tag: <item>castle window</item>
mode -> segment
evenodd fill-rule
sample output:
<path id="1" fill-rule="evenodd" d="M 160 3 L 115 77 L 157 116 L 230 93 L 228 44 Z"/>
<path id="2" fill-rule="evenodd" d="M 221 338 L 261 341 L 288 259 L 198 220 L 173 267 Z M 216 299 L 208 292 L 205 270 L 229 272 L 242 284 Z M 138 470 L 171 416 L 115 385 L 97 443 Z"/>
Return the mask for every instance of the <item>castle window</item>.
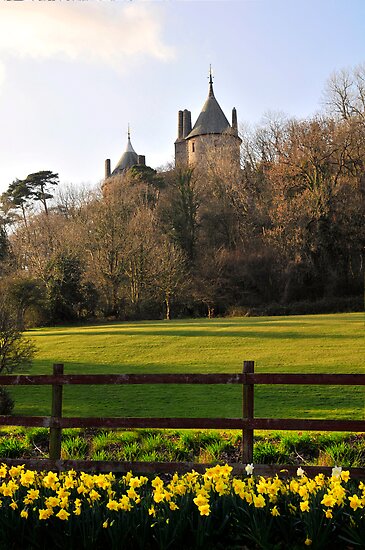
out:
<path id="1" fill-rule="evenodd" d="M 195 150 L 195 144 L 196 143 L 192 142 L 192 151 L 194 154 Z"/>

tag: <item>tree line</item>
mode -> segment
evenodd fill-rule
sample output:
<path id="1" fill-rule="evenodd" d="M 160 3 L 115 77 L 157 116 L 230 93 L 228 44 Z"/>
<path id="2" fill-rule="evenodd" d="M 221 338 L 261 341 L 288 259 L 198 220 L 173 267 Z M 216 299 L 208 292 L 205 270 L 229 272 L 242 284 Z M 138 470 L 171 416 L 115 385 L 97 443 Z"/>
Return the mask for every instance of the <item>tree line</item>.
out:
<path id="1" fill-rule="evenodd" d="M 70 186 L 57 188 L 58 175 L 48 170 L 29 175 L 25 180 L 15 180 L 1 198 L 0 243 L 0 288 L 15 305 L 20 323 L 42 324 L 94 317 L 133 319 L 196 315 L 304 312 L 361 308 L 364 278 L 365 209 L 365 65 L 352 70 L 337 72 L 328 81 L 323 112 L 303 120 L 271 115 L 259 128 L 243 131 L 241 168 L 236 166 L 213 150 L 207 150 L 205 162 L 197 167 L 171 167 L 159 172 L 143 166 L 135 166 L 126 173 L 109 179 L 98 189 L 90 190 Z"/>

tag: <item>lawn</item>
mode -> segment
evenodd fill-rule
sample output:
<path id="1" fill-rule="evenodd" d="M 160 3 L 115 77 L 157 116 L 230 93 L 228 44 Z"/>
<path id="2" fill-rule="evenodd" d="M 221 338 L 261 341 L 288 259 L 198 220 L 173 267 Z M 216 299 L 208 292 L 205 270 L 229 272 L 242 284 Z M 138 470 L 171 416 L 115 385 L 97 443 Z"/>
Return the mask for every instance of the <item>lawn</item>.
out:
<path id="1" fill-rule="evenodd" d="M 51 373 L 53 363 L 64 363 L 66 373 L 196 373 L 241 372 L 243 360 L 254 360 L 256 372 L 337 373 L 354 373 L 365 372 L 364 313 L 278 317 L 206 319 L 117 323 L 35 329 L 27 332 L 39 349 L 31 373 Z M 76 386 L 64 388 L 64 416 L 239 416 L 241 412 L 241 388 L 233 386 L 125 386 Z M 365 414 L 365 388 L 300 386 L 295 387 L 261 386 L 255 390 L 255 416 L 274 417 L 334 418 L 363 419 Z M 16 402 L 15 414 L 46 415 L 50 413 L 50 387 L 18 387 L 11 390 Z"/>

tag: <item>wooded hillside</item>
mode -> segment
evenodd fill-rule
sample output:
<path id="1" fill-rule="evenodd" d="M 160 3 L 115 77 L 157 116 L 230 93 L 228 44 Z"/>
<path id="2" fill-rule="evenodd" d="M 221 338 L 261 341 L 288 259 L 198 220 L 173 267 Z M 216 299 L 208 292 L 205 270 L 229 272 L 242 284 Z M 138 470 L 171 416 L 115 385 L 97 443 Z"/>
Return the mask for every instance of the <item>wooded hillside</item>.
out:
<path id="1" fill-rule="evenodd" d="M 207 151 L 206 164 L 195 169 L 176 168 L 157 173 L 147 167 L 135 167 L 125 174 L 108 180 L 101 192 L 62 187 L 54 197 L 49 188 L 57 183 L 57 173 L 41 172 L 21 181 L 16 179 L 3 196 L 0 238 L 1 287 L 13 298 L 26 322 L 54 322 L 98 315 L 123 319 L 256 312 L 311 312 L 361 308 L 362 301 L 365 228 L 365 65 L 351 72 L 341 71 L 329 80 L 326 92 L 326 111 L 306 120 L 297 120 L 275 116 L 251 132 L 243 131 L 241 169 L 234 168 L 230 162 L 216 162 L 216 151 Z"/>

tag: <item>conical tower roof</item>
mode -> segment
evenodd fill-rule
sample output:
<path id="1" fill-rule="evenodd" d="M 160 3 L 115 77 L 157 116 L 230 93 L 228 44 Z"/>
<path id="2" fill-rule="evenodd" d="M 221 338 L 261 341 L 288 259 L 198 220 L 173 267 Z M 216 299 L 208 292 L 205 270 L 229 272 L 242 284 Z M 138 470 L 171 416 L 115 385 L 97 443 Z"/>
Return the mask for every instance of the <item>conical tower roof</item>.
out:
<path id="1" fill-rule="evenodd" d="M 127 146 L 125 151 L 120 159 L 117 164 L 111 175 L 115 175 L 119 173 L 123 172 L 128 169 L 137 164 L 138 164 L 138 156 L 133 147 L 131 143 L 130 136 L 130 132 L 128 129 L 128 137 Z"/>
<path id="2" fill-rule="evenodd" d="M 231 128 L 231 127 L 224 113 L 214 95 L 212 76 L 210 73 L 209 88 L 209 92 L 208 97 L 196 122 L 193 128 L 186 138 L 188 139 L 195 136 L 207 134 L 221 134 Z"/>

